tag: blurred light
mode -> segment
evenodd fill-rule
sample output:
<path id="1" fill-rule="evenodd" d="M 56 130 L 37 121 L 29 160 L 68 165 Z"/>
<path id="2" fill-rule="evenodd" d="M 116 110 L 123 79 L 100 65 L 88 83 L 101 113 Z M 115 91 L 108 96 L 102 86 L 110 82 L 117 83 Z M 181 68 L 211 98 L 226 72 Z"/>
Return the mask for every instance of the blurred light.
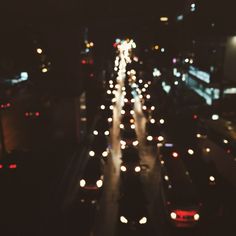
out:
<path id="1" fill-rule="evenodd" d="M 133 146 L 137 146 L 139 142 L 136 140 L 137 141 L 133 141 L 132 145 L 133 143 Z"/>
<path id="2" fill-rule="evenodd" d="M 150 141 L 154 140 L 153 139 L 153 137 L 151 136 L 147 136 L 147 140 Z"/>
<path id="3" fill-rule="evenodd" d="M 210 176 L 209 179 L 211 182 L 214 182 L 215 180 L 214 176 Z"/>
<path id="4" fill-rule="evenodd" d="M 93 157 L 94 155 L 95 157 L 95 152 L 94 151 L 90 151 L 89 154 L 89 156 Z"/>
<path id="5" fill-rule="evenodd" d="M 105 109 L 105 105 L 101 105 L 100 107 L 102 111 L 103 110 Z"/>
<path id="6" fill-rule="evenodd" d="M 137 172 L 137 173 L 141 171 L 141 167 L 140 166 L 136 166 L 135 168 L 135 172 Z"/>
<path id="7" fill-rule="evenodd" d="M 175 85 L 177 86 L 179 83 L 178 81 L 175 81 L 174 84 Z"/>
<path id="8" fill-rule="evenodd" d="M 158 138 L 157 138 L 159 142 L 160 142 L 164 141 L 164 137 L 162 136 L 158 136 Z"/>
<path id="9" fill-rule="evenodd" d="M 126 172 L 127 170 L 127 168 L 126 167 L 122 165 L 120 168 L 122 172 Z"/>
<path id="10" fill-rule="evenodd" d="M 112 118 L 110 116 L 108 119 L 108 122 L 112 122 Z"/>
<path id="11" fill-rule="evenodd" d="M 165 48 L 161 48 L 161 52 L 165 52 Z"/>
<path id="12" fill-rule="evenodd" d="M 103 157 L 107 157 L 108 156 L 108 152 L 106 151 L 105 150 L 102 154 Z"/>
<path id="13" fill-rule="evenodd" d="M 212 120 L 218 120 L 219 119 L 219 115 L 217 114 L 213 114 L 212 116 Z"/>
<path id="14" fill-rule="evenodd" d="M 48 71 L 48 69 L 46 68 L 42 68 L 42 72 L 45 73 L 49 72 Z"/>
<path id="15" fill-rule="evenodd" d="M 128 220 L 123 216 L 120 217 L 120 222 L 126 224 L 128 223 Z"/>
<path id="16" fill-rule="evenodd" d="M 164 119 L 161 119 L 159 120 L 160 124 L 164 124 L 165 123 Z"/>
<path id="17" fill-rule="evenodd" d="M 86 181 L 83 179 L 81 179 L 80 182 L 80 187 L 84 187 L 86 185 Z"/>
<path id="18" fill-rule="evenodd" d="M 123 129 L 124 129 L 124 124 L 120 124 L 120 128 Z"/>
<path id="19" fill-rule="evenodd" d="M 96 130 L 94 130 L 93 133 L 94 135 L 98 135 L 98 131 Z"/>
<path id="20" fill-rule="evenodd" d="M 104 133 L 105 136 L 108 136 L 109 135 L 109 131 L 107 129 Z"/>
<path id="21" fill-rule="evenodd" d="M 157 50 L 159 49 L 159 45 L 155 45 L 154 47 L 156 51 Z"/>
<path id="22" fill-rule="evenodd" d="M 161 17 L 160 16 L 160 21 L 163 22 L 167 22 L 168 21 L 168 17 L 163 17 L 165 16 Z"/>
<path id="23" fill-rule="evenodd" d="M 209 153 L 211 150 L 210 148 L 206 148 L 205 151 Z"/>
<path id="24" fill-rule="evenodd" d="M 153 117 L 150 121 L 150 123 L 154 124 L 155 123 L 155 119 Z"/>
<path id="25" fill-rule="evenodd" d="M 225 139 L 223 140 L 224 144 L 228 144 L 229 143 L 227 139 Z"/>
<path id="26" fill-rule="evenodd" d="M 37 48 L 37 50 L 36 50 L 38 54 L 42 54 L 43 50 L 41 48 Z"/>
<path id="27" fill-rule="evenodd" d="M 97 187 L 100 188 L 102 187 L 103 183 L 103 181 L 102 180 L 98 180 L 96 183 Z"/>
<path id="28" fill-rule="evenodd" d="M 188 149 L 188 153 L 189 155 L 193 155 L 194 153 L 195 152 L 191 149 Z"/>
<path id="29" fill-rule="evenodd" d="M 147 222 L 147 218 L 146 217 L 142 217 L 144 218 L 140 219 L 139 224 L 146 224 Z"/>
<path id="30" fill-rule="evenodd" d="M 164 178 L 167 182 L 169 179 L 170 178 L 166 175 L 165 174 Z"/>
<path id="31" fill-rule="evenodd" d="M 175 159 L 176 158 L 179 156 L 177 152 L 173 152 L 172 155 Z"/>
<path id="32" fill-rule="evenodd" d="M 131 129 L 135 129 L 135 124 L 132 124 L 131 127 Z"/>
<path id="33" fill-rule="evenodd" d="M 170 215 L 171 219 L 175 219 L 174 220 L 177 218 L 177 214 L 175 212 L 171 212 Z"/>
<path id="34" fill-rule="evenodd" d="M 199 214 L 195 214 L 194 216 L 194 220 L 197 221 L 199 220 L 200 216 Z"/>

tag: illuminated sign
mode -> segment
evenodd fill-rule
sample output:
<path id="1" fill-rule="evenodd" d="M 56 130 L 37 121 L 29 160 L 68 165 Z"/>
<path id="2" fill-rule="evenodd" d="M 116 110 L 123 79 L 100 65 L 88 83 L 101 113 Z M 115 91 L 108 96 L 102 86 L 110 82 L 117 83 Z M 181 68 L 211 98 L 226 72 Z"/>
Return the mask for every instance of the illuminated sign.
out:
<path id="1" fill-rule="evenodd" d="M 200 70 L 192 66 L 190 66 L 189 69 L 189 74 L 190 74 L 203 81 L 206 83 L 210 83 L 210 74 L 206 72 Z"/>

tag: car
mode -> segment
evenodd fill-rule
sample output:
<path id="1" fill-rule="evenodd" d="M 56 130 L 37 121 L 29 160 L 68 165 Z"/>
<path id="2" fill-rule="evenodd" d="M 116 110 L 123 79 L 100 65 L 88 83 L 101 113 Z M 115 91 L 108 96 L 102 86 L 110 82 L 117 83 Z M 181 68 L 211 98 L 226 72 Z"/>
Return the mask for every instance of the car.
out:
<path id="1" fill-rule="evenodd" d="M 155 144 L 160 143 L 164 141 L 164 138 L 161 133 L 161 129 L 159 125 L 155 123 L 154 124 L 149 122 L 147 123 L 146 124 L 146 139 L 148 144 Z"/>
<path id="2" fill-rule="evenodd" d="M 151 116 L 152 116 L 154 110 L 156 109 L 152 102 L 149 100 L 145 99 L 145 100 L 142 105 L 142 109 L 143 113 L 147 119 L 148 118 Z"/>
<path id="3" fill-rule="evenodd" d="M 119 227 L 118 230 L 121 236 L 122 235 L 138 235 L 143 234 L 148 232 L 149 228 L 149 219 L 148 215 L 147 206 L 148 203 L 145 195 L 142 189 L 142 185 L 141 185 L 140 181 L 132 181 L 128 187 L 127 186 L 124 192 L 124 189 L 118 201 L 119 205 L 118 216 Z"/>
<path id="4" fill-rule="evenodd" d="M 94 157 L 94 156 L 97 157 L 106 162 L 108 157 L 110 148 L 109 147 L 106 136 L 104 135 L 100 136 L 94 136 L 94 137 L 91 143 L 89 150 L 89 156 Z"/>
<path id="5" fill-rule="evenodd" d="M 84 204 L 94 204 L 98 203 L 102 193 L 104 177 L 103 170 L 103 165 L 100 158 L 93 156 L 92 157 L 88 157 L 88 161 L 87 162 L 83 173 L 79 181 L 80 190 L 79 193 L 79 198 L 81 203 Z"/>
<path id="6" fill-rule="evenodd" d="M 137 146 L 138 144 L 137 136 L 135 130 L 135 129 L 128 128 L 126 129 L 122 129 L 120 134 L 121 136 L 121 142 L 120 140 L 121 148 L 123 149 L 127 147 L 133 146 Z"/>
<path id="7" fill-rule="evenodd" d="M 123 107 L 122 106 L 121 114 L 123 115 L 127 114 L 134 115 L 134 110 L 132 102 L 131 104 L 129 103 L 125 103 Z"/>
<path id="8" fill-rule="evenodd" d="M 139 175 L 142 170 L 147 170 L 148 168 L 148 166 L 144 164 L 141 164 L 138 149 L 132 146 L 124 149 L 122 149 L 121 164 L 120 169 L 123 177 L 124 176 L 128 176 L 133 175 L 131 176 Z"/>
<path id="9" fill-rule="evenodd" d="M 168 145 L 164 144 L 160 149 L 160 156 L 162 167 L 161 166 L 162 186 L 162 197 L 165 208 L 166 216 L 169 223 L 173 226 L 179 228 L 188 228 L 195 227 L 199 223 L 201 216 L 202 201 L 197 192 L 195 184 L 194 184 L 190 175 L 183 161 L 180 157 L 179 153 L 176 149 L 175 145 L 168 143 Z"/>
<path id="10" fill-rule="evenodd" d="M 107 122 L 105 121 L 100 117 L 97 121 L 93 131 L 93 135 L 96 136 L 101 136 L 99 137 L 106 135 L 104 136 L 109 136 L 110 132 L 109 130 L 109 126 Z"/>
<path id="11" fill-rule="evenodd" d="M 135 120 L 133 116 L 129 113 L 128 114 L 124 114 L 121 119 L 120 128 L 123 129 L 130 129 L 128 128 L 134 129 L 135 127 Z"/>

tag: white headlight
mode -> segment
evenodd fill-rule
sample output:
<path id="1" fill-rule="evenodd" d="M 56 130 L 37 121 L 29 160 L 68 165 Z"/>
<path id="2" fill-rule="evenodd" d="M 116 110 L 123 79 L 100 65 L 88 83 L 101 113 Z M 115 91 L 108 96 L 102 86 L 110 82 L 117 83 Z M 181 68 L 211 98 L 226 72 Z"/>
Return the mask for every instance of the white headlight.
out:
<path id="1" fill-rule="evenodd" d="M 130 113 L 132 115 L 134 115 L 135 111 L 134 113 L 134 110 L 131 110 Z"/>
<path id="2" fill-rule="evenodd" d="M 112 110 L 113 110 L 114 106 L 113 108 L 113 105 L 110 105 L 109 109 Z"/>
<path id="3" fill-rule="evenodd" d="M 147 107 L 145 105 L 141 108 L 143 108 L 143 110 L 147 110 Z"/>
<path id="4" fill-rule="evenodd" d="M 94 130 L 93 133 L 94 135 L 98 135 L 98 131 L 96 130 Z"/>
<path id="5" fill-rule="evenodd" d="M 126 172 L 127 170 L 127 168 L 126 167 L 122 165 L 120 168 L 120 169 L 122 172 Z"/>
<path id="6" fill-rule="evenodd" d="M 163 140 L 164 142 L 164 137 L 162 136 L 158 136 L 158 141 L 162 142 Z"/>
<path id="7" fill-rule="evenodd" d="M 151 136 L 147 136 L 147 140 L 150 141 L 154 140 L 153 139 L 153 137 Z"/>
<path id="8" fill-rule="evenodd" d="M 137 146 L 139 142 L 137 140 L 132 142 L 133 146 Z"/>
<path id="9" fill-rule="evenodd" d="M 104 133 L 105 136 L 108 136 L 109 135 L 109 131 L 107 129 Z"/>
<path id="10" fill-rule="evenodd" d="M 122 145 L 126 145 L 126 142 L 124 140 L 120 140 L 120 144 Z"/>
<path id="11" fill-rule="evenodd" d="M 133 124 L 129 127 L 131 127 L 131 129 L 135 129 L 135 124 Z"/>
<path id="12" fill-rule="evenodd" d="M 212 120 L 218 120 L 219 119 L 219 115 L 217 114 L 213 114 L 212 116 Z"/>
<path id="13" fill-rule="evenodd" d="M 131 103 L 134 103 L 135 101 L 135 99 L 133 97 L 131 100 Z"/>
<path id="14" fill-rule="evenodd" d="M 98 180 L 96 183 L 97 187 L 100 188 L 102 187 L 103 183 L 103 181 L 102 180 Z"/>
<path id="15" fill-rule="evenodd" d="M 147 94 L 146 97 L 148 99 L 152 98 L 151 97 L 150 94 Z"/>
<path id="16" fill-rule="evenodd" d="M 147 223 L 147 219 L 148 218 L 144 217 L 140 219 L 139 224 L 146 224 Z"/>
<path id="17" fill-rule="evenodd" d="M 169 179 L 170 178 L 166 175 L 165 174 L 164 178 L 167 182 Z"/>
<path id="18" fill-rule="evenodd" d="M 80 187 L 84 187 L 86 185 L 86 181 L 83 179 L 81 179 L 80 182 Z"/>
<path id="19" fill-rule="evenodd" d="M 120 217 L 120 222 L 126 224 L 128 223 L 128 220 L 123 216 Z"/>
<path id="20" fill-rule="evenodd" d="M 201 134 L 199 133 L 197 133 L 196 136 L 197 138 L 201 138 Z"/>
<path id="21" fill-rule="evenodd" d="M 165 123 L 164 119 L 161 119 L 159 120 L 160 124 L 164 124 Z"/>
<path id="22" fill-rule="evenodd" d="M 94 151 L 90 151 L 89 154 L 89 156 L 93 157 L 94 155 L 95 157 L 95 152 Z"/>
<path id="23" fill-rule="evenodd" d="M 155 119 L 153 118 L 149 121 L 153 124 L 155 123 Z"/>
<path id="24" fill-rule="evenodd" d="M 122 109 L 121 112 L 122 116 L 123 115 L 125 114 L 125 110 Z"/>
<path id="25" fill-rule="evenodd" d="M 171 219 L 176 219 L 177 218 L 177 214 L 175 212 L 171 212 L 170 215 Z"/>
<path id="26" fill-rule="evenodd" d="M 200 216 L 200 215 L 196 213 L 194 216 L 194 220 L 197 221 L 199 220 Z"/>
<path id="27" fill-rule="evenodd" d="M 103 110 L 105 109 L 105 105 L 101 105 L 100 107 L 102 111 Z"/>
<path id="28" fill-rule="evenodd" d="M 206 148 L 205 151 L 209 153 L 211 150 L 210 148 Z"/>
<path id="29" fill-rule="evenodd" d="M 188 149 L 188 153 L 189 155 L 193 155 L 194 153 L 195 152 L 191 149 Z"/>
<path id="30" fill-rule="evenodd" d="M 151 106 L 151 110 L 154 111 L 155 110 L 155 106 Z"/>
<path id="31" fill-rule="evenodd" d="M 135 172 L 140 172 L 141 171 L 141 167 L 140 166 L 136 166 L 135 168 Z"/>
<path id="32" fill-rule="evenodd" d="M 122 124 L 120 124 L 120 128 L 123 129 L 124 129 L 124 125 Z"/>
<path id="33" fill-rule="evenodd" d="M 105 150 L 102 154 L 103 157 L 107 157 L 108 156 L 108 152 L 106 151 Z"/>
<path id="34" fill-rule="evenodd" d="M 214 182 L 215 180 L 214 176 L 210 176 L 209 179 L 211 182 Z"/>
<path id="35" fill-rule="evenodd" d="M 112 122 L 112 118 L 110 118 L 112 117 L 108 118 L 108 122 L 112 123 L 110 122 Z"/>

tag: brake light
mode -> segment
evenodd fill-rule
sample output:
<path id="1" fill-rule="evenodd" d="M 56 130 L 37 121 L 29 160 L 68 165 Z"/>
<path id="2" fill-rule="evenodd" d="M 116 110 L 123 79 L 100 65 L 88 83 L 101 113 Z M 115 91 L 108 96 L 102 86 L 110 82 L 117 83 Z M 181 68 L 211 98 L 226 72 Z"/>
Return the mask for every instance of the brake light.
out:
<path id="1" fill-rule="evenodd" d="M 3 167 L 2 163 L 1 165 L 0 163 L 0 169 L 4 168 Z"/>
<path id="2" fill-rule="evenodd" d="M 86 60 L 83 59 L 81 62 L 82 64 L 86 64 Z"/>
<path id="3" fill-rule="evenodd" d="M 16 169 L 17 167 L 17 165 L 15 164 L 10 164 L 9 167 L 9 169 Z"/>
<path id="4" fill-rule="evenodd" d="M 35 116 L 38 116 L 36 117 L 40 116 L 40 112 L 35 112 Z"/>

